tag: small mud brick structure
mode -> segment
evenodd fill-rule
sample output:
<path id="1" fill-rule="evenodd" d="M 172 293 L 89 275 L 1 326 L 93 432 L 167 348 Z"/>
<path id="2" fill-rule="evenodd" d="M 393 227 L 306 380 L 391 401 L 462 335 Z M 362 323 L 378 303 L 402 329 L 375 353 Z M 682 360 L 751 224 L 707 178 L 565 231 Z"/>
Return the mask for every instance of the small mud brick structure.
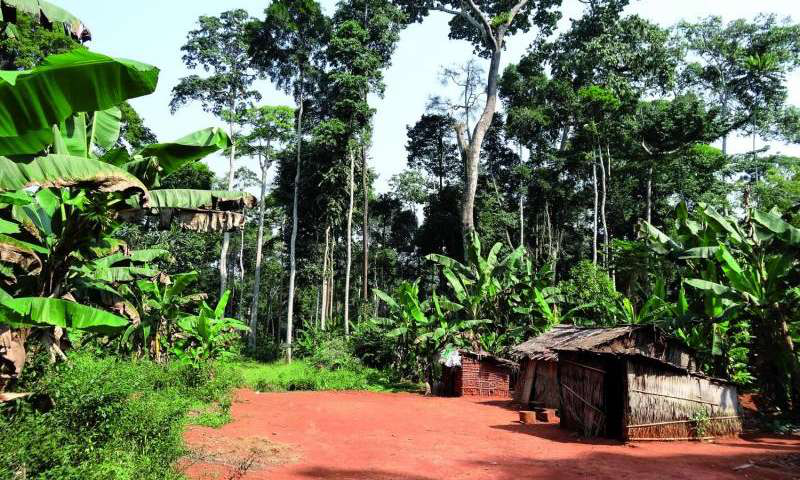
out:
<path id="1" fill-rule="evenodd" d="M 603 436 L 633 441 L 706 439 L 736 434 L 741 431 L 741 413 L 736 386 L 726 381 L 707 377 L 698 371 L 693 351 L 681 342 L 653 326 L 628 326 L 612 328 L 581 328 L 571 327 L 558 327 L 557 332 L 544 339 L 555 357 L 560 401 L 560 418 L 563 427 L 579 431 L 587 436 Z M 516 348 L 517 353 L 525 349 L 521 345 Z M 523 374 L 523 389 L 527 377 Z"/>
<path id="2" fill-rule="evenodd" d="M 512 381 L 518 365 L 514 362 L 481 352 L 459 351 L 458 356 L 460 360 L 457 365 L 443 367 L 443 390 L 441 394 L 445 396 L 475 396 L 497 398 L 511 398 L 511 393 L 513 386 Z"/>

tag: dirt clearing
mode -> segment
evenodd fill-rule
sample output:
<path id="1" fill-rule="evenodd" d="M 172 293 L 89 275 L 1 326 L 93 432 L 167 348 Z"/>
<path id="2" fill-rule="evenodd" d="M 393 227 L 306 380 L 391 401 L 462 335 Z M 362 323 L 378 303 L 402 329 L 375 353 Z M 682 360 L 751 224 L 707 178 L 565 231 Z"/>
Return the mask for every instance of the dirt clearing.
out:
<path id="1" fill-rule="evenodd" d="M 183 467 L 192 480 L 252 479 L 295 480 L 315 478 L 337 479 L 412 480 L 464 479 L 499 480 L 540 479 L 567 480 L 730 479 L 777 480 L 800 479 L 800 437 L 753 437 L 709 443 L 646 443 L 625 445 L 614 441 L 583 440 L 555 425 L 519 425 L 517 413 L 506 402 L 452 398 L 429 398 L 412 394 L 384 394 L 360 392 L 310 392 L 266 394 L 238 390 L 232 409 L 234 421 L 219 430 L 192 426 L 185 436 L 194 453 Z"/>

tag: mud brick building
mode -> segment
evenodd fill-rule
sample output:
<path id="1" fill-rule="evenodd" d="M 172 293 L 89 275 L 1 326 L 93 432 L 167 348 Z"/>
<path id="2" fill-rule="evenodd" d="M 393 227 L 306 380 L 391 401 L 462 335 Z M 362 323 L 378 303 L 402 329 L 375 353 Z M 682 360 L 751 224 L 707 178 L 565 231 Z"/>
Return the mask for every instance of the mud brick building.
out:
<path id="1" fill-rule="evenodd" d="M 460 365 L 443 368 L 443 395 L 448 396 L 471 396 L 510 399 L 512 396 L 517 367 L 516 363 L 508 360 L 493 356 L 489 354 L 466 351 L 459 351 Z"/>

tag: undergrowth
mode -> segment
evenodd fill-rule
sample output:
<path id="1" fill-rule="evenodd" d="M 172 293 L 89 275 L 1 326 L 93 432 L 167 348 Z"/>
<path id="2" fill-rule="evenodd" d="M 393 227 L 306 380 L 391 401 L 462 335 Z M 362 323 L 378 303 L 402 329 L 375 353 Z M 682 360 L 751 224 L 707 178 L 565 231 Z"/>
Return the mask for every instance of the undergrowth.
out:
<path id="1" fill-rule="evenodd" d="M 314 391 L 324 391 L 363 390 L 381 392 L 390 392 L 416 390 L 418 386 L 411 384 L 392 382 L 388 375 L 373 369 L 361 367 L 342 368 L 334 370 L 313 365 L 304 359 L 288 364 L 279 362 L 268 364 L 252 362 L 242 362 L 236 364 L 248 388 L 261 392 Z"/>
<path id="2" fill-rule="evenodd" d="M 101 358 L 83 353 L 73 353 L 68 361 L 46 369 L 19 385 L 16 390 L 33 392 L 30 398 L 3 405 L 0 413 L 0 479 L 151 479 L 155 480 L 183 478 L 175 464 L 185 453 L 182 434 L 189 410 L 204 405 L 214 405 L 223 417 L 230 406 L 230 389 L 242 381 L 231 366 L 217 365 L 197 369 L 176 364 L 161 366 L 151 362 Z M 201 415 L 197 420 L 212 423 L 211 417 Z"/>

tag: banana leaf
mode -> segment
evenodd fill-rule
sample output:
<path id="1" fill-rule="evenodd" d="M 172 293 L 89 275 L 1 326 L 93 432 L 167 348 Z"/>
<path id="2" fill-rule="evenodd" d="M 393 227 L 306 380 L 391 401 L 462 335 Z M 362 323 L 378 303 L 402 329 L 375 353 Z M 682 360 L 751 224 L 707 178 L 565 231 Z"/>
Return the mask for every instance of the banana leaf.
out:
<path id="1" fill-rule="evenodd" d="M 93 112 L 114 107 L 129 99 L 153 93 L 157 85 L 159 71 L 156 67 L 129 60 L 117 59 L 84 50 L 74 50 L 67 53 L 47 57 L 41 65 L 29 71 L 0 71 L 0 139 L 17 137 L 33 132 L 50 129 L 52 125 L 58 125 L 79 112 Z"/>
<path id="2" fill-rule="evenodd" d="M 245 192 L 178 189 L 170 189 L 168 190 L 151 190 L 148 207 L 153 208 L 209 209 L 226 211 L 231 210 L 240 210 L 245 207 L 254 208 L 257 202 L 254 196 Z"/>
<path id="3" fill-rule="evenodd" d="M 10 191 L 21 190 L 33 186 L 44 188 L 59 188 L 75 186 L 89 186 L 100 191 L 109 193 L 113 192 L 136 191 L 146 195 L 147 189 L 136 177 L 121 169 L 99 161 L 90 159 L 63 155 L 49 155 L 45 157 L 37 158 L 27 164 L 16 163 L 4 157 L 0 157 L 0 191 Z"/>
<path id="4" fill-rule="evenodd" d="M 2 305 L 8 308 L 18 315 L 22 323 L 31 326 L 52 326 L 82 330 L 102 334 L 108 334 L 128 325 L 129 321 L 111 313 L 62 299 L 33 297 L 29 298 L 18 298 L 2 300 Z"/>
<path id="5" fill-rule="evenodd" d="M 173 142 L 148 145 L 135 154 L 141 157 L 156 157 L 161 170 L 161 176 L 165 177 L 180 169 L 183 165 L 200 160 L 215 152 L 226 149 L 230 146 L 230 139 L 224 131 L 218 128 L 206 128 L 192 133 Z"/>
<path id="6" fill-rule="evenodd" d="M 40 21 L 45 20 L 48 24 L 61 25 L 65 32 L 83 42 L 91 41 L 91 34 L 82 21 L 67 11 L 51 3 L 44 0 L 2 0 L 2 5 L 5 9 L 0 9 L 0 21 L 10 22 L 15 20 L 16 15 L 20 12 L 27 14 Z"/>

